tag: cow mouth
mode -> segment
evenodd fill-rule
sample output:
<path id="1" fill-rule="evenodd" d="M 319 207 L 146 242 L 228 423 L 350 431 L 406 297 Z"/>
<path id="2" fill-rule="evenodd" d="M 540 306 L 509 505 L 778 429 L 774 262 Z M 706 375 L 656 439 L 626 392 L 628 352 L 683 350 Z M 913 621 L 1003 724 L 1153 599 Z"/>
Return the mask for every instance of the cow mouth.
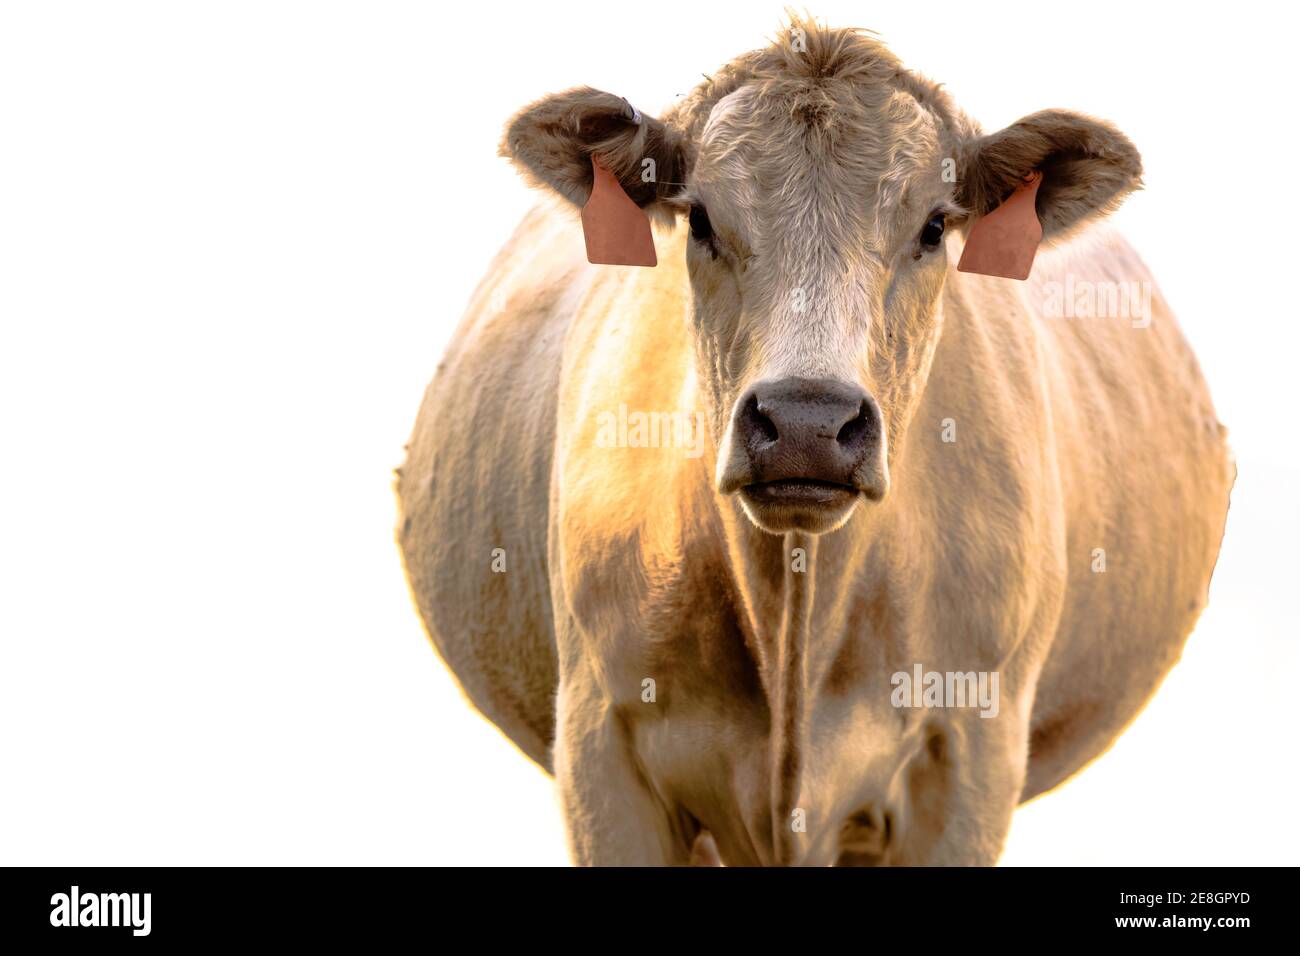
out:
<path id="1" fill-rule="evenodd" d="M 746 513 L 761 528 L 774 534 L 797 530 L 818 534 L 833 530 L 847 520 L 861 492 L 855 487 L 842 483 L 810 478 L 790 478 L 747 484 L 740 489 L 740 496 Z"/>
<path id="2" fill-rule="evenodd" d="M 838 507 L 847 504 L 856 498 L 859 490 L 847 484 L 810 478 L 790 478 L 778 480 L 753 483 L 742 487 L 742 494 L 752 503 L 762 505 L 801 505 Z"/>

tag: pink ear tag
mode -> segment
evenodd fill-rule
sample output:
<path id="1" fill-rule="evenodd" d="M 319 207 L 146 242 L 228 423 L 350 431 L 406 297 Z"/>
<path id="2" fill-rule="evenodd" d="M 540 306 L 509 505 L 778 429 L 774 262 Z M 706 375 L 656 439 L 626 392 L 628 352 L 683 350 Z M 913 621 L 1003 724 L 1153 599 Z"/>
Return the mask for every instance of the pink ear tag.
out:
<path id="1" fill-rule="evenodd" d="M 1027 279 L 1031 271 L 1037 247 L 1042 237 L 1042 228 L 1035 210 L 1036 194 L 1042 179 L 1042 172 L 1035 171 L 997 208 L 981 218 L 972 226 L 957 267 L 958 271 L 1019 280 Z"/>
<path id="2" fill-rule="evenodd" d="M 653 267 L 657 265 L 657 257 L 649 221 L 645 212 L 630 199 L 616 178 L 592 156 L 593 188 L 581 215 L 588 261 L 594 264 L 624 265 Z"/>

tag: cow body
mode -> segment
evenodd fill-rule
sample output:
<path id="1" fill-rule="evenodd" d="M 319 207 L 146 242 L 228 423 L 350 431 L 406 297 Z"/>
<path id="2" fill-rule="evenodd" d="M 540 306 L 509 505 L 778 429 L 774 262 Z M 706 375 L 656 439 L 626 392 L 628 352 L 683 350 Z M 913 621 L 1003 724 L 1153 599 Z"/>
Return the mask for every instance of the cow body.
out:
<path id="1" fill-rule="evenodd" d="M 828 536 L 771 535 L 755 528 L 710 486 L 716 449 L 602 447 L 596 436 L 601 414 L 617 407 L 666 411 L 696 407 L 694 363 L 684 325 L 689 293 L 677 234 L 659 234 L 659 269 L 596 268 L 581 261 L 581 239 L 571 215 L 538 208 L 494 263 L 425 398 L 399 485 L 403 516 L 401 540 L 414 593 L 433 640 L 475 704 L 531 757 L 562 777 L 575 857 L 584 862 L 685 863 L 698 832 L 708 830 L 726 863 L 993 863 L 1014 805 L 1061 782 L 1113 742 L 1175 662 L 1204 602 L 1223 527 L 1234 468 L 1195 360 L 1158 292 L 1146 327 L 1121 319 L 1042 317 L 1046 285 L 1073 273 L 1097 281 L 1151 277 L 1117 236 L 1099 229 L 1040 259 L 1029 284 L 949 272 L 934 363 L 888 499 Z M 1000 712 L 892 707 L 890 676 L 918 664 L 937 671 L 999 673 Z M 807 570 L 793 571 L 792 553 L 803 547 Z M 503 549 L 504 572 L 492 570 L 494 548 Z"/>
<path id="2" fill-rule="evenodd" d="M 1047 109 L 987 135 L 938 86 L 907 70 L 870 34 L 797 21 L 770 47 L 737 57 L 657 119 L 612 94 L 580 87 L 529 104 L 508 124 L 502 150 L 528 178 L 577 206 L 591 194 L 597 162 L 624 196 L 621 223 L 639 226 L 634 202 L 659 224 L 657 269 L 588 265 L 573 208 L 538 207 L 494 262 L 425 397 L 400 482 L 401 542 L 414 594 L 434 642 L 474 703 L 532 758 L 556 774 L 574 858 L 581 863 L 671 864 L 719 857 L 728 864 L 987 864 L 997 860 L 1015 805 L 1060 783 L 1112 742 L 1173 665 L 1204 603 L 1225 520 L 1234 467 L 1195 360 L 1142 262 L 1116 234 L 1093 225 L 1142 182 L 1137 148 L 1113 126 L 1081 114 Z M 1033 251 L 1040 232 L 1044 245 L 1027 283 L 956 271 L 966 243 L 983 263 Z"/>

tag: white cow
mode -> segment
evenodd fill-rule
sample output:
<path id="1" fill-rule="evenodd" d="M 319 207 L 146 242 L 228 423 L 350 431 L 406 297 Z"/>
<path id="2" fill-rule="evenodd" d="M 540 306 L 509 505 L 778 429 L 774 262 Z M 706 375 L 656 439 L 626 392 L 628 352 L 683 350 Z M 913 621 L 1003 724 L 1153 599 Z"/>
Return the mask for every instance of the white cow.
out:
<path id="1" fill-rule="evenodd" d="M 673 864 L 717 857 L 729 864 L 993 864 L 1017 804 L 1058 784 L 1110 745 L 1169 671 L 1204 605 L 1224 525 L 1235 468 L 1195 359 L 1140 259 L 1119 237 L 1089 226 L 1141 183 L 1138 151 L 1110 125 L 1066 111 L 1040 112 L 989 136 L 867 34 L 797 22 L 774 46 L 736 58 L 659 119 L 640 115 L 618 97 L 585 88 L 542 98 L 511 120 L 502 149 L 532 181 L 581 206 L 592 189 L 593 156 L 657 224 L 658 268 L 589 265 L 573 211 L 543 206 L 529 215 L 493 264 L 426 394 L 399 482 L 400 538 L 414 595 L 435 644 L 477 707 L 558 780 L 574 860 L 586 864 Z M 1026 283 L 955 270 L 969 231 L 1035 173 L 1045 249 Z"/>

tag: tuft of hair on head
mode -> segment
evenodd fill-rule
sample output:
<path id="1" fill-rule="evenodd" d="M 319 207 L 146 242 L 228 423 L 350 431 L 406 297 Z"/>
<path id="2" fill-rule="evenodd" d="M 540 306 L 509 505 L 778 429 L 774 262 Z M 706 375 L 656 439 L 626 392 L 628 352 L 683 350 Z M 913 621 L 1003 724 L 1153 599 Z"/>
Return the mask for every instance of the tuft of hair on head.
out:
<path id="1" fill-rule="evenodd" d="M 812 79 L 850 79 L 864 74 L 877 75 L 892 73 L 902 68 L 901 64 L 875 32 L 863 28 L 829 27 L 805 11 L 801 13 L 787 7 L 785 11 L 785 21 L 774 42 L 773 50 L 780 58 L 783 70 L 788 76 Z"/>

